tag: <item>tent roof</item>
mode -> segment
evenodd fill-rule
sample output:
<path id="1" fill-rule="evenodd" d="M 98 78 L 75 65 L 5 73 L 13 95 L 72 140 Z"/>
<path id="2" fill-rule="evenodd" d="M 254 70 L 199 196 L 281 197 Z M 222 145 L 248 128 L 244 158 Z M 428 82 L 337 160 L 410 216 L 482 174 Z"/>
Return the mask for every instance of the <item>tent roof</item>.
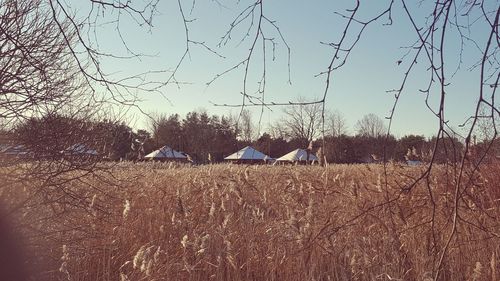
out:
<path id="1" fill-rule="evenodd" d="M 4 152 L 2 151 L 6 150 L 12 146 L 8 144 L 0 144 L 0 152 Z"/>
<path id="2" fill-rule="evenodd" d="M 186 155 L 167 146 L 164 146 L 154 151 L 145 156 L 144 158 L 161 159 L 187 159 Z"/>
<path id="3" fill-rule="evenodd" d="M 318 161 L 318 159 L 313 153 L 309 153 L 309 160 L 307 157 L 307 151 L 303 149 L 297 149 L 293 151 L 278 158 L 277 157 L 277 161 Z"/>
<path id="4" fill-rule="evenodd" d="M 272 159 L 272 158 L 266 155 L 261 152 L 256 150 L 253 148 L 249 146 L 246 147 L 224 158 L 226 160 L 267 160 Z"/>
<path id="5" fill-rule="evenodd" d="M 93 149 L 89 148 L 86 145 L 79 143 L 71 146 L 66 149 L 65 152 L 68 152 L 74 154 L 79 154 L 94 155 L 98 155 L 97 151 Z"/>
<path id="6" fill-rule="evenodd" d="M 28 154 L 29 151 L 26 149 L 24 145 L 6 145 L 2 148 L 1 152 L 10 155 L 23 155 Z"/>

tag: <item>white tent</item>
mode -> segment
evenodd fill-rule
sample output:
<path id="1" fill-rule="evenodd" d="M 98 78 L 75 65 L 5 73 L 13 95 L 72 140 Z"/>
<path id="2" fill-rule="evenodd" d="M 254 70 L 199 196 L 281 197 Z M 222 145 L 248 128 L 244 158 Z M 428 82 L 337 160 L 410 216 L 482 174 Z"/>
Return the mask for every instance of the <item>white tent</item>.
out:
<path id="1" fill-rule="evenodd" d="M 0 152 L 2 152 L 6 150 L 12 146 L 8 144 L 0 144 Z"/>
<path id="2" fill-rule="evenodd" d="M 242 160 L 247 161 L 262 161 L 271 160 L 272 158 L 260 152 L 249 146 L 246 147 L 224 158 L 225 160 L 242 161 Z"/>
<path id="3" fill-rule="evenodd" d="M 302 149 L 297 149 L 276 159 L 278 161 L 294 162 L 297 161 L 318 161 L 318 159 L 314 154 L 310 153 L 308 154 L 306 150 Z"/>
<path id="4" fill-rule="evenodd" d="M 85 145 L 80 143 L 79 144 L 75 144 L 67 148 L 63 153 L 67 153 L 71 155 L 88 155 L 97 156 L 98 154 L 96 150 L 89 148 Z"/>
<path id="5" fill-rule="evenodd" d="M 167 146 L 163 146 L 163 147 L 150 153 L 143 158 L 147 159 L 166 160 L 186 160 L 189 158 L 183 153 L 175 150 Z"/>
<path id="6" fill-rule="evenodd" d="M 30 153 L 29 152 L 25 147 L 24 145 L 11 145 L 13 146 L 7 145 L 2 145 L 3 147 L 1 151 L 3 153 L 6 155 L 13 156 L 26 156 Z"/>

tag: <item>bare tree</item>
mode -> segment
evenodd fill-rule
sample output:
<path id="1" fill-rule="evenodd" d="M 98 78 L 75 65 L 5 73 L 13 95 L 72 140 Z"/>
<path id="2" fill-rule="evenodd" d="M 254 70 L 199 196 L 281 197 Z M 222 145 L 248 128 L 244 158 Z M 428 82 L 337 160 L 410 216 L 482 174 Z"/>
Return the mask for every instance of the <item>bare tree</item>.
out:
<path id="1" fill-rule="evenodd" d="M 322 109 L 321 105 L 316 103 L 308 104 L 305 98 L 298 98 L 297 106 L 287 107 L 283 108 L 284 117 L 281 122 L 281 124 L 287 132 L 288 137 L 302 139 L 307 141 L 311 141 L 319 136 L 321 132 L 322 118 Z"/>
<path id="2" fill-rule="evenodd" d="M 81 85 L 78 71 L 73 63 L 72 56 L 68 49 L 67 44 L 75 44 L 76 32 L 70 25 L 69 21 L 56 22 L 50 13 L 41 9 L 41 0 L 14 1 L 8 0 L 0 2 L 0 44 L 1 48 L 0 65 L 0 118 L 7 120 L 22 119 L 26 116 L 34 115 L 60 109 L 61 105 L 70 102 L 74 94 L 82 94 L 82 90 L 76 91 Z M 60 29 L 65 29 L 66 36 L 63 35 Z"/>
<path id="3" fill-rule="evenodd" d="M 370 137 L 379 137 L 383 135 L 386 131 L 387 130 L 382 119 L 376 115 L 372 113 L 366 115 L 356 123 L 356 130 L 358 135 Z"/>
<path id="4" fill-rule="evenodd" d="M 101 12 L 113 10 L 126 13 L 140 24 L 151 22 L 145 15 L 154 11 L 155 2 L 146 3 L 144 9 L 131 3 L 124 4 L 101 1 L 89 1 L 90 12 L 87 17 L 80 18 L 72 9 L 68 2 L 55 0 L 6 0 L 0 2 L 0 118 L 3 124 L 9 128 L 15 128 L 13 123 L 34 117 L 63 114 L 67 116 L 74 116 L 81 119 L 99 119 L 104 109 L 123 110 L 117 105 L 129 107 L 135 105 L 135 90 L 155 91 L 159 84 L 150 82 L 145 76 L 132 74 L 128 77 L 119 77 L 108 75 L 101 63 L 102 58 L 116 59 L 125 58 L 99 50 L 99 45 L 88 32 L 96 32 Z M 119 16 L 116 22 L 118 33 L 120 22 Z M 75 136 L 82 131 L 74 131 Z M 104 18 L 112 16 L 101 14 Z M 52 144 L 47 143 L 48 148 Z"/>
<path id="5" fill-rule="evenodd" d="M 279 138 L 284 139 L 288 138 L 287 137 L 286 127 L 285 129 L 281 124 L 282 123 L 276 122 L 278 123 L 270 124 L 268 129 L 269 131 L 270 136 L 274 139 L 278 139 Z"/>
<path id="6" fill-rule="evenodd" d="M 164 83 L 152 83 L 146 73 L 128 74 L 120 77 L 107 71 L 103 65 L 104 57 L 108 60 L 138 57 L 138 55 L 121 56 L 117 53 L 111 54 L 100 49 L 95 32 L 101 25 L 98 19 L 110 21 L 113 16 L 118 17 L 113 22 L 119 25 L 128 15 L 140 25 L 149 21 L 146 15 L 155 5 L 154 1 L 137 5 L 130 2 L 110 1 L 86 1 L 89 13 L 79 14 L 70 5 L 76 1 L 42 0 L 1 0 L 0 5 L 0 121 L 8 129 L 6 142 L 10 142 L 10 148 L 14 155 L 4 153 L 0 155 L 2 185 L 0 191 L 2 215 L 14 217 L 23 212 L 28 205 L 37 205 L 62 213 L 74 208 L 85 210 L 91 199 L 88 195 L 72 188 L 71 183 L 95 176 L 103 181 L 114 181 L 106 173 L 114 164 L 101 162 L 94 147 L 96 135 L 92 135 L 93 128 L 90 123 L 101 116 L 99 111 L 108 106 L 120 111 L 120 106 L 134 106 L 137 91 L 157 92 Z M 20 184 L 34 190 L 34 195 L 15 201 L 8 197 L 17 193 L 14 188 Z M 61 113 L 70 117 L 67 122 L 42 122 L 46 116 L 57 116 Z M 27 124 L 24 136 L 28 137 L 29 141 L 24 141 L 14 132 L 18 124 Z M 107 191 L 100 190 L 98 185 L 89 186 L 87 192 L 107 196 Z M 42 120 L 38 127 L 30 127 L 33 120 Z M 64 232 L 67 226 L 61 224 L 54 226 Z M 47 216 L 43 220 L 52 220 L 55 216 Z M 1 259 L 6 258 L 2 252 Z M 43 235 L 41 230 L 37 235 Z"/>
<path id="7" fill-rule="evenodd" d="M 499 130 L 500 119 L 500 115 L 493 114 L 493 119 L 491 116 L 491 112 L 487 112 L 492 110 L 489 107 L 489 110 L 486 106 L 482 106 L 477 117 L 478 118 L 476 127 L 474 131 L 474 135 L 477 139 L 477 141 L 486 142 L 493 140 L 495 135 L 495 131 Z"/>
<path id="8" fill-rule="evenodd" d="M 251 142 L 255 139 L 258 132 L 255 125 L 253 121 L 253 117 L 251 112 L 248 108 L 244 108 L 236 114 L 229 113 L 228 117 L 229 121 L 234 129 L 237 133 L 239 139 L 245 142 Z"/>
<path id="9" fill-rule="evenodd" d="M 239 127 L 240 131 L 241 139 L 246 142 L 252 142 L 255 138 L 255 125 L 253 124 L 252 115 L 249 109 L 243 109 L 245 110 L 241 111 L 240 118 L 240 123 L 241 125 Z"/>
<path id="10" fill-rule="evenodd" d="M 78 28 L 72 25 L 69 19 L 56 19 L 44 0 L 27 0 L 19 1 L 7 0 L 0 2 L 0 118 L 10 132 L 8 141 L 13 145 L 24 144 L 23 153 L 28 154 L 36 153 L 32 150 L 44 151 L 44 159 L 59 159 L 61 151 L 73 145 L 85 142 L 89 143 L 89 130 L 82 129 L 85 124 L 82 120 L 89 121 L 97 117 L 105 102 L 98 94 L 88 87 L 82 70 L 87 70 L 86 65 L 78 65 L 71 50 L 78 42 Z M 75 126 L 64 126 L 58 129 L 65 130 L 64 137 L 56 136 L 53 130 L 38 130 L 31 128 L 29 134 L 38 134 L 32 138 L 45 141 L 34 143 L 18 136 L 13 130 L 20 125 L 27 124 L 35 118 L 49 118 L 61 115 L 72 116 Z M 37 169 L 47 171 L 44 165 L 49 165 L 57 175 L 62 170 L 67 171 L 90 166 L 86 164 L 80 166 L 74 161 L 70 170 L 61 163 L 40 162 L 30 166 L 32 173 Z M 14 163 L 19 159 L 10 157 L 2 157 L 2 161 Z"/>
<path id="11" fill-rule="evenodd" d="M 325 134 L 330 136 L 337 137 L 347 133 L 347 127 L 345 118 L 341 112 L 337 110 L 330 112 L 327 115 L 325 122 L 326 122 L 325 127 L 327 128 Z"/>

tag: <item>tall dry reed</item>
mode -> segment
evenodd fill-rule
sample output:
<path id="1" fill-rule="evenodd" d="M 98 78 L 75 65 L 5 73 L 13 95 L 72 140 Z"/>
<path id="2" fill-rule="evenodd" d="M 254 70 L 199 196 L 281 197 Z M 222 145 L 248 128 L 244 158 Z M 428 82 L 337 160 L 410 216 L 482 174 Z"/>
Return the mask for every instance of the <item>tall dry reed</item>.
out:
<path id="1" fill-rule="evenodd" d="M 31 262 L 38 265 L 38 277 L 56 280 L 431 280 L 450 228 L 453 208 L 453 179 L 444 166 L 436 169 L 427 181 L 421 182 L 409 192 L 402 192 L 400 188 L 411 183 L 423 168 L 389 165 L 386 179 L 382 165 L 331 165 L 327 168 L 306 166 L 259 166 L 211 165 L 196 167 L 167 164 L 128 164 L 114 167 L 110 173 L 89 174 L 46 192 L 39 192 L 35 178 L 32 185 L 15 186 L 3 192 L 9 207 L 21 202 L 28 202 L 16 211 L 19 231 L 23 234 L 34 257 Z M 491 164 L 473 175 L 470 187 L 464 191 L 459 204 L 459 225 L 441 269 L 441 280 L 497 280 L 499 271 L 498 256 L 500 252 L 500 166 Z"/>

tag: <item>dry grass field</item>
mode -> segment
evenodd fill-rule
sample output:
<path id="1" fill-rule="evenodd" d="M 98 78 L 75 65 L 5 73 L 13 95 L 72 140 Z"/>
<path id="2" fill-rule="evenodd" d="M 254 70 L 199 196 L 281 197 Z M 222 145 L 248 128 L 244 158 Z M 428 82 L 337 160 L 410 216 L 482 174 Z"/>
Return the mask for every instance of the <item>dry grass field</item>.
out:
<path id="1" fill-rule="evenodd" d="M 118 164 L 110 170 L 80 176 L 72 181 L 40 191 L 37 178 L 2 189 L 7 209 L 14 209 L 18 225 L 16 230 L 22 233 L 32 258 L 31 264 L 37 264 L 38 280 L 227 280 L 431 280 L 451 230 L 454 206 L 454 170 L 437 166 L 431 176 L 406 193 L 400 189 L 414 180 L 424 168 L 388 165 L 386 182 L 382 165 L 331 165 L 327 168 L 306 166 L 263 166 L 211 165 L 195 167 L 162 164 Z M 458 202 L 457 230 L 442 260 L 440 280 L 500 280 L 499 264 L 500 244 L 500 166 L 491 164 L 471 176 L 472 180 Z"/>

